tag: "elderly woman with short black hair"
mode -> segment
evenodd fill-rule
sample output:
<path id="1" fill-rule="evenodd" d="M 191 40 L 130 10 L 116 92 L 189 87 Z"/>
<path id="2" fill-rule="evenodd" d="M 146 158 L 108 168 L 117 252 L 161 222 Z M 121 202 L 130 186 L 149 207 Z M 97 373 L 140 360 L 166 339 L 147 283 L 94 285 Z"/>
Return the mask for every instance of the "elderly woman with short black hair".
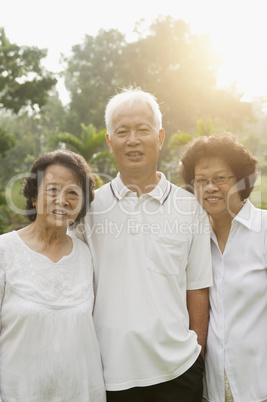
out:
<path id="1" fill-rule="evenodd" d="M 83 157 L 70 151 L 59 150 L 43 154 L 35 161 L 29 174 L 26 178 L 23 191 L 27 201 L 26 213 L 31 223 L 24 228 L 0 236 L 0 298 L 1 302 L 0 365 L 0 401 L 45 402 L 106 402 L 100 354 L 92 320 L 93 296 L 93 273 L 90 252 L 86 244 L 77 239 L 71 239 L 66 233 L 68 225 L 75 225 L 85 214 L 93 198 L 94 178 L 89 166 Z"/>
<path id="2" fill-rule="evenodd" d="M 248 199 L 254 186 L 257 176 L 257 161 L 244 145 L 240 143 L 234 135 L 226 132 L 214 136 L 197 138 L 187 145 L 182 156 L 179 170 L 187 189 L 194 193 L 210 217 L 211 229 L 211 247 L 213 266 L 214 285 L 210 289 L 210 318 L 206 350 L 204 394 L 208 401 L 215 402 L 233 401 L 238 402 L 261 402 L 267 400 L 267 343 L 266 339 L 267 325 L 267 212 L 254 207 Z"/>

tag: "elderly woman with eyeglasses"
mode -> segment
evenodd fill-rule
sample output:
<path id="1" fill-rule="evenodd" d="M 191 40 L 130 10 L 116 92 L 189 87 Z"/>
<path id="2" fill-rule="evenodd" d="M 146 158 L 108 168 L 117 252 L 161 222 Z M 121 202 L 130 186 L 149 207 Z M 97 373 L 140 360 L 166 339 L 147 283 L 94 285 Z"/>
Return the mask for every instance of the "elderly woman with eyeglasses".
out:
<path id="1" fill-rule="evenodd" d="M 217 402 L 231 401 L 240 402 L 258 402 L 267 400 L 267 259 L 267 212 L 254 207 L 248 199 L 256 181 L 257 160 L 253 156 L 232 134 L 228 132 L 208 137 L 204 136 L 196 139 L 186 146 L 182 156 L 179 171 L 188 190 L 194 193 L 210 217 L 211 229 L 211 246 L 213 265 L 214 284 L 210 291 L 210 318 L 207 341 L 204 389 L 204 396 L 208 401 Z"/>

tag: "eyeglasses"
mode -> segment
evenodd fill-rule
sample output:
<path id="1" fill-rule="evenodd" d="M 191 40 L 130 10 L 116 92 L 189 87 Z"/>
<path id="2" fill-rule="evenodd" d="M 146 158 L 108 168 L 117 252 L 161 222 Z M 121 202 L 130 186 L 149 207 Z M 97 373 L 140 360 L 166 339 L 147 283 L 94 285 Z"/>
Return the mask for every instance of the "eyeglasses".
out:
<path id="1" fill-rule="evenodd" d="M 205 187 L 211 182 L 216 186 L 221 186 L 227 183 L 231 178 L 235 177 L 235 175 L 231 175 L 229 176 L 219 176 L 212 178 L 201 178 L 193 179 L 191 182 L 192 185 L 195 185 L 202 188 Z"/>

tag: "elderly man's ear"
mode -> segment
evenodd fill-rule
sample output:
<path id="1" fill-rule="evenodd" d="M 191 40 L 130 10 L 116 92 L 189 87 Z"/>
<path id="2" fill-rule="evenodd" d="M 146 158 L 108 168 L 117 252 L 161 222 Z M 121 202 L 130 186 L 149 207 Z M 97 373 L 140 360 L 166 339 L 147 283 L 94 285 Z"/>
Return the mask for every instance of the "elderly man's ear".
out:
<path id="1" fill-rule="evenodd" d="M 113 153 L 113 151 L 111 141 L 107 132 L 106 137 L 106 141 L 108 146 L 111 153 Z"/>
<path id="2" fill-rule="evenodd" d="M 159 134 L 159 138 L 160 150 L 162 147 L 164 142 L 165 136 L 165 131 L 162 127 L 162 129 L 160 129 Z"/>

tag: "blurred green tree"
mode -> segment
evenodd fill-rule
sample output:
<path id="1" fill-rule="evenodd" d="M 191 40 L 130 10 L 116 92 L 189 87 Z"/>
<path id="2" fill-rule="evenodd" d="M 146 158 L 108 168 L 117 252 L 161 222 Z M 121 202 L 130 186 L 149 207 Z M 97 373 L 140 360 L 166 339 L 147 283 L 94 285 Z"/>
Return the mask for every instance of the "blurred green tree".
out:
<path id="1" fill-rule="evenodd" d="M 0 127 L 0 157 L 4 158 L 9 150 L 15 145 L 15 139 L 13 135 L 8 133 L 5 129 Z"/>
<path id="2" fill-rule="evenodd" d="M 215 133 L 215 131 L 216 131 L 211 118 L 209 118 L 205 120 L 203 119 L 198 119 L 197 122 L 197 135 L 200 136 L 209 136 Z"/>
<path id="3" fill-rule="evenodd" d="M 86 35 L 82 44 L 73 45 L 71 57 L 65 59 L 67 66 L 65 73 L 65 84 L 70 93 L 70 101 L 68 113 L 64 130 L 69 132 L 77 136 L 80 129 L 80 123 L 87 125 L 91 123 L 100 130 L 104 128 L 104 112 L 106 103 L 108 97 L 114 94 L 114 88 L 123 84 L 122 63 L 123 53 L 126 43 L 124 36 L 118 31 L 114 29 L 108 31 L 100 30 L 96 37 Z"/>
<path id="4" fill-rule="evenodd" d="M 177 20 L 171 17 L 159 17 L 148 29 L 144 30 L 137 23 L 136 30 L 137 40 L 128 43 L 124 36 L 116 30 L 105 31 L 101 30 L 96 37 L 86 36 L 83 43 L 73 47 L 71 56 L 66 60 L 67 66 L 65 77 L 66 85 L 70 92 L 69 117 L 64 130 L 76 134 L 80 123 L 92 123 L 99 129 L 104 128 L 104 113 L 107 99 L 123 86 L 135 85 L 156 95 L 161 107 L 167 140 L 172 132 L 179 130 L 189 132 L 194 129 L 196 120 L 203 118 L 220 119 L 226 127 L 234 131 L 253 117 L 252 110 L 250 103 L 241 102 L 241 94 L 217 88 L 217 74 L 221 61 L 219 57 L 213 48 L 208 35 L 195 35 L 191 33 L 189 24 L 181 20 Z M 166 159 L 166 145 L 161 154 L 161 158 Z"/>
<path id="5" fill-rule="evenodd" d="M 82 155 L 91 166 L 96 174 L 97 172 L 99 176 L 95 178 L 100 181 L 99 177 L 103 176 L 104 180 L 106 176 L 110 179 L 109 175 L 113 170 L 114 174 L 117 170 L 115 162 L 113 156 L 108 149 L 106 143 L 106 130 L 104 129 L 98 132 L 93 124 L 86 125 L 81 122 L 81 134 L 79 138 L 70 133 L 60 133 L 56 135 L 51 138 L 51 144 L 59 146 L 66 146 L 70 149 Z"/>
<path id="6" fill-rule="evenodd" d="M 71 149 L 76 151 L 84 157 L 88 163 L 93 163 L 99 156 L 103 157 L 106 153 L 106 150 L 102 151 L 99 150 L 100 145 L 104 143 L 106 135 L 106 130 L 102 130 L 97 133 L 95 128 L 93 124 L 89 124 L 87 127 L 85 124 L 81 123 L 81 138 L 77 138 L 77 137 L 70 133 L 60 133 L 56 135 L 52 138 L 52 142 L 58 146 L 63 145 L 68 145 Z"/>
<path id="7" fill-rule="evenodd" d="M 29 106 L 34 109 L 38 106 L 40 108 L 46 103 L 49 90 L 55 85 L 57 81 L 53 74 L 47 71 L 42 67 L 40 62 L 47 54 L 46 50 L 35 47 L 19 46 L 10 42 L 7 38 L 4 29 L 0 27 L 0 108 L 10 109 L 17 114 L 23 106 Z"/>

